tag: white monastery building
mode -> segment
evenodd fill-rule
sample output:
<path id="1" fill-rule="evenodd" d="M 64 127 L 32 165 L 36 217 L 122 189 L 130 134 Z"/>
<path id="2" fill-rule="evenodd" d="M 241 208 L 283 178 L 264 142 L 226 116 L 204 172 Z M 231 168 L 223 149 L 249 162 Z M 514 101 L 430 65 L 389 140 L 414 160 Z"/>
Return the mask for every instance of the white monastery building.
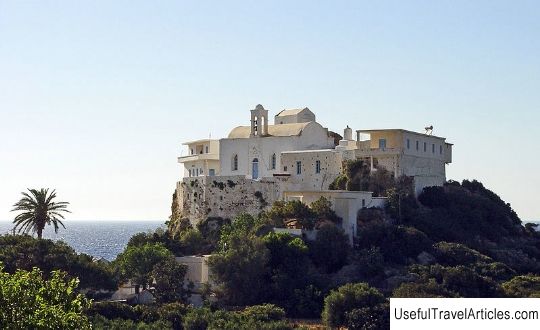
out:
<path id="1" fill-rule="evenodd" d="M 271 177 L 275 174 L 283 172 L 280 165 L 282 152 L 299 150 L 329 149 L 334 148 L 333 138 L 329 137 L 328 130 L 315 121 L 315 116 L 308 108 L 282 111 L 274 117 L 274 125 L 268 125 L 268 110 L 264 109 L 262 105 L 257 105 L 255 109 L 251 111 L 251 126 L 240 126 L 233 129 L 227 137 L 219 141 L 220 149 L 219 157 L 220 159 L 221 175 L 244 175 L 255 180 L 262 177 Z"/>
<path id="2" fill-rule="evenodd" d="M 257 214 L 278 200 L 298 199 L 308 204 L 322 196 L 330 200 L 337 214 L 343 218 L 343 228 L 351 238 L 356 234 L 356 217 L 358 210 L 364 207 L 384 207 L 385 198 L 374 198 L 371 192 L 337 191 L 328 191 L 329 185 L 340 175 L 344 160 L 363 159 L 369 163 L 373 172 L 379 167 L 383 167 L 398 177 L 403 175 L 413 177 L 415 193 L 419 194 L 426 186 L 442 186 L 446 180 L 446 165 L 452 162 L 452 145 L 444 138 L 431 135 L 428 127 L 425 134 L 401 129 L 380 129 L 358 130 L 354 140 L 352 129 L 347 126 L 340 141 L 334 140 L 336 135 L 317 122 L 315 114 L 307 108 L 284 110 L 275 115 L 273 125 L 268 122 L 268 110 L 258 104 L 250 113 L 250 126 L 239 126 L 231 130 L 227 137 L 219 140 L 206 139 L 183 143 L 187 148 L 187 155 L 177 158 L 184 168 L 184 177 L 177 185 L 178 202 L 183 215 L 195 223 L 209 217 L 231 218 L 242 212 Z"/>

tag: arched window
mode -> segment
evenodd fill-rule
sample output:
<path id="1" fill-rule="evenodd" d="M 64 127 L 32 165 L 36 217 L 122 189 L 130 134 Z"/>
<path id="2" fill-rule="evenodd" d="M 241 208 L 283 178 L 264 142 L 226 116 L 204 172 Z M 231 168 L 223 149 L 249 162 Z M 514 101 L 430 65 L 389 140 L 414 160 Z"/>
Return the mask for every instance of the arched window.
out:
<path id="1" fill-rule="evenodd" d="M 256 158 L 254 158 L 252 162 L 252 179 L 257 179 L 259 178 L 258 163 L 258 159 Z"/>
<path id="2" fill-rule="evenodd" d="M 271 165 L 271 169 L 274 170 L 276 169 L 276 154 L 274 154 L 276 153 L 272 154 L 270 163 Z"/>
<path id="3" fill-rule="evenodd" d="M 238 156 L 236 153 L 234 156 L 233 154 L 232 163 L 232 169 L 233 171 L 237 171 L 238 169 Z"/>

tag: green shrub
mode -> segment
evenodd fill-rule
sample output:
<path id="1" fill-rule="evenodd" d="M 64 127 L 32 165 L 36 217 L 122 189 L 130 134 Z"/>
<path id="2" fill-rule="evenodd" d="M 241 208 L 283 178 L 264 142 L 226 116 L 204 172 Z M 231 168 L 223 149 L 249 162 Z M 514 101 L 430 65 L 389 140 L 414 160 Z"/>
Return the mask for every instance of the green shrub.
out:
<path id="1" fill-rule="evenodd" d="M 368 249 L 363 249 L 359 251 L 355 254 L 354 262 L 358 267 L 361 275 L 367 278 L 372 278 L 383 273 L 384 268 L 385 264 L 384 256 L 381 252 L 380 247 L 372 247 Z"/>
<path id="2" fill-rule="evenodd" d="M 123 330 L 127 329 L 148 330 L 158 330 L 169 329 L 171 328 L 171 324 L 165 321 L 161 320 L 155 322 L 149 323 L 135 321 L 131 320 L 121 319 L 116 319 L 110 320 L 100 315 L 96 315 L 89 318 L 93 329 L 100 330 Z"/>
<path id="3" fill-rule="evenodd" d="M 274 321 L 283 320 L 285 317 L 285 311 L 281 308 L 271 304 L 264 304 L 262 305 L 258 305 L 246 307 L 241 314 L 247 318 L 251 318 L 258 321 Z"/>
<path id="4" fill-rule="evenodd" d="M 431 278 L 444 289 L 454 296 L 468 298 L 484 298 L 499 297 L 503 294 L 500 287 L 493 279 L 480 275 L 472 268 L 464 266 L 446 267 L 440 265 L 424 266 L 414 265 L 410 267 L 410 272 L 418 274 L 420 277 L 419 283 L 424 282 L 428 282 Z"/>
<path id="5" fill-rule="evenodd" d="M 324 300 L 324 295 L 321 289 L 314 285 L 310 284 L 303 288 L 294 290 L 293 305 L 294 309 L 289 313 L 297 317 L 308 318 L 316 318 L 320 317 L 323 308 Z"/>
<path id="6" fill-rule="evenodd" d="M 182 324 L 185 330 L 206 330 L 213 319 L 213 315 L 211 310 L 207 308 L 191 308 L 184 317 Z"/>
<path id="7" fill-rule="evenodd" d="M 0 262 L 0 328 L 15 329 L 90 329 L 89 321 L 85 313 L 91 302 L 77 292 L 78 281 L 74 279 L 68 280 L 64 272 L 56 271 L 51 273 L 49 279 L 44 279 L 42 272 L 35 267 L 32 271 L 18 270 L 13 274 L 5 273 Z"/>
<path id="8" fill-rule="evenodd" d="M 366 307 L 352 310 L 346 313 L 346 322 L 348 330 L 369 330 L 390 329 L 390 324 L 389 305 L 385 303 L 384 304 L 380 304 L 373 307 Z"/>
<path id="9" fill-rule="evenodd" d="M 510 297 L 529 298 L 529 297 L 540 298 L 540 276 L 525 275 L 523 276 L 517 276 L 506 282 L 502 284 L 502 287 L 506 296 Z"/>
<path id="10" fill-rule="evenodd" d="M 184 317 L 188 311 L 188 307 L 180 303 L 167 303 L 169 304 L 164 304 L 159 307 L 157 311 L 161 320 L 169 322 L 174 330 L 182 330 L 182 324 Z"/>
<path id="11" fill-rule="evenodd" d="M 325 298 L 322 318 L 326 325 L 333 327 L 344 326 L 347 324 L 347 313 L 355 309 L 366 308 L 372 308 L 385 302 L 384 296 L 376 289 L 371 287 L 366 283 L 360 283 L 352 284 L 350 283 L 330 292 L 330 294 Z"/>
<path id="12" fill-rule="evenodd" d="M 138 320 L 139 316 L 137 312 L 133 307 L 125 303 L 117 302 L 110 302 L 106 301 L 104 302 L 94 302 L 91 307 L 89 311 L 89 315 L 100 315 L 108 319 L 115 319 L 119 318 L 129 320 Z"/>
<path id="13" fill-rule="evenodd" d="M 392 297 L 399 298 L 429 298 L 452 297 L 456 297 L 455 294 L 450 292 L 443 287 L 443 285 L 437 283 L 435 279 L 431 278 L 427 282 L 403 283 L 397 288 L 393 290 Z"/>
<path id="14" fill-rule="evenodd" d="M 137 320 L 140 321 L 147 323 L 151 323 L 156 322 L 159 320 L 159 316 L 156 305 L 137 305 L 133 307 L 134 311 L 136 312 L 138 316 Z"/>
<path id="15" fill-rule="evenodd" d="M 403 226 L 397 226 L 381 222 L 375 221 L 364 224 L 358 228 L 359 244 L 359 248 L 364 249 L 378 246 L 386 261 L 398 263 L 407 263 L 409 259 L 413 259 L 417 257 L 419 253 L 431 250 L 432 242 L 427 235 L 413 227 Z"/>
<path id="16" fill-rule="evenodd" d="M 511 278 L 516 275 L 515 271 L 503 263 L 499 262 L 494 262 L 490 263 L 485 263 L 478 264 L 474 266 L 474 270 L 480 275 L 489 277 L 497 281 L 505 281 Z"/>
<path id="17" fill-rule="evenodd" d="M 481 263 L 490 263 L 493 261 L 491 258 L 484 255 L 462 244 L 456 243 L 443 242 L 439 242 L 434 245 L 434 254 L 440 264 L 449 266 L 466 265 Z"/>

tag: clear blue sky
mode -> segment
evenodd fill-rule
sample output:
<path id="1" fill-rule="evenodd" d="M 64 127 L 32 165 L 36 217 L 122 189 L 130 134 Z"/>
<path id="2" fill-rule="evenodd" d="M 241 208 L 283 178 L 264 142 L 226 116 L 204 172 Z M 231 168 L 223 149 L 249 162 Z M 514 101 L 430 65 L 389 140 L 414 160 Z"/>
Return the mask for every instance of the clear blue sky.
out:
<path id="1" fill-rule="evenodd" d="M 454 163 L 447 168 L 448 179 L 478 178 L 513 206 L 523 219 L 540 219 L 540 175 L 538 171 L 540 159 L 540 3 L 536 1 L 245 1 L 0 1 L 0 219 L 11 219 L 10 207 L 26 187 L 56 187 L 60 198 L 71 202 L 72 219 L 167 219 L 172 194 L 181 172 L 175 158 L 180 154 L 182 141 L 208 137 L 224 137 L 233 126 L 249 123 L 249 111 L 259 102 L 273 113 L 284 108 L 309 106 L 323 125 L 340 132 L 347 123 L 353 128 L 403 128 L 418 131 L 433 123 L 436 133 L 454 144 Z"/>

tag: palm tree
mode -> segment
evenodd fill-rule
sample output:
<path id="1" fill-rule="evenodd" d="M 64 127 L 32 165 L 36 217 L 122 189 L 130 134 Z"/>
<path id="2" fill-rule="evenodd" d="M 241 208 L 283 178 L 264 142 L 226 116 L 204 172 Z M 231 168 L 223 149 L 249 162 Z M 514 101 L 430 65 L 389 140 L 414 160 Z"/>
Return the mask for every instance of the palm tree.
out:
<path id="1" fill-rule="evenodd" d="M 38 191 L 37 189 L 27 189 L 31 193 L 22 192 L 23 197 L 15 204 L 12 212 L 17 211 L 23 211 L 16 216 L 13 222 L 15 225 L 14 229 L 18 228 L 18 232 L 31 233 L 37 233 L 38 238 L 42 239 L 42 232 L 46 225 L 53 225 L 56 233 L 58 232 L 59 226 L 65 227 L 60 219 L 64 219 L 62 212 L 70 212 L 67 208 L 68 202 L 54 202 L 53 199 L 57 196 L 54 189 L 49 195 L 48 190 L 43 188 Z"/>

